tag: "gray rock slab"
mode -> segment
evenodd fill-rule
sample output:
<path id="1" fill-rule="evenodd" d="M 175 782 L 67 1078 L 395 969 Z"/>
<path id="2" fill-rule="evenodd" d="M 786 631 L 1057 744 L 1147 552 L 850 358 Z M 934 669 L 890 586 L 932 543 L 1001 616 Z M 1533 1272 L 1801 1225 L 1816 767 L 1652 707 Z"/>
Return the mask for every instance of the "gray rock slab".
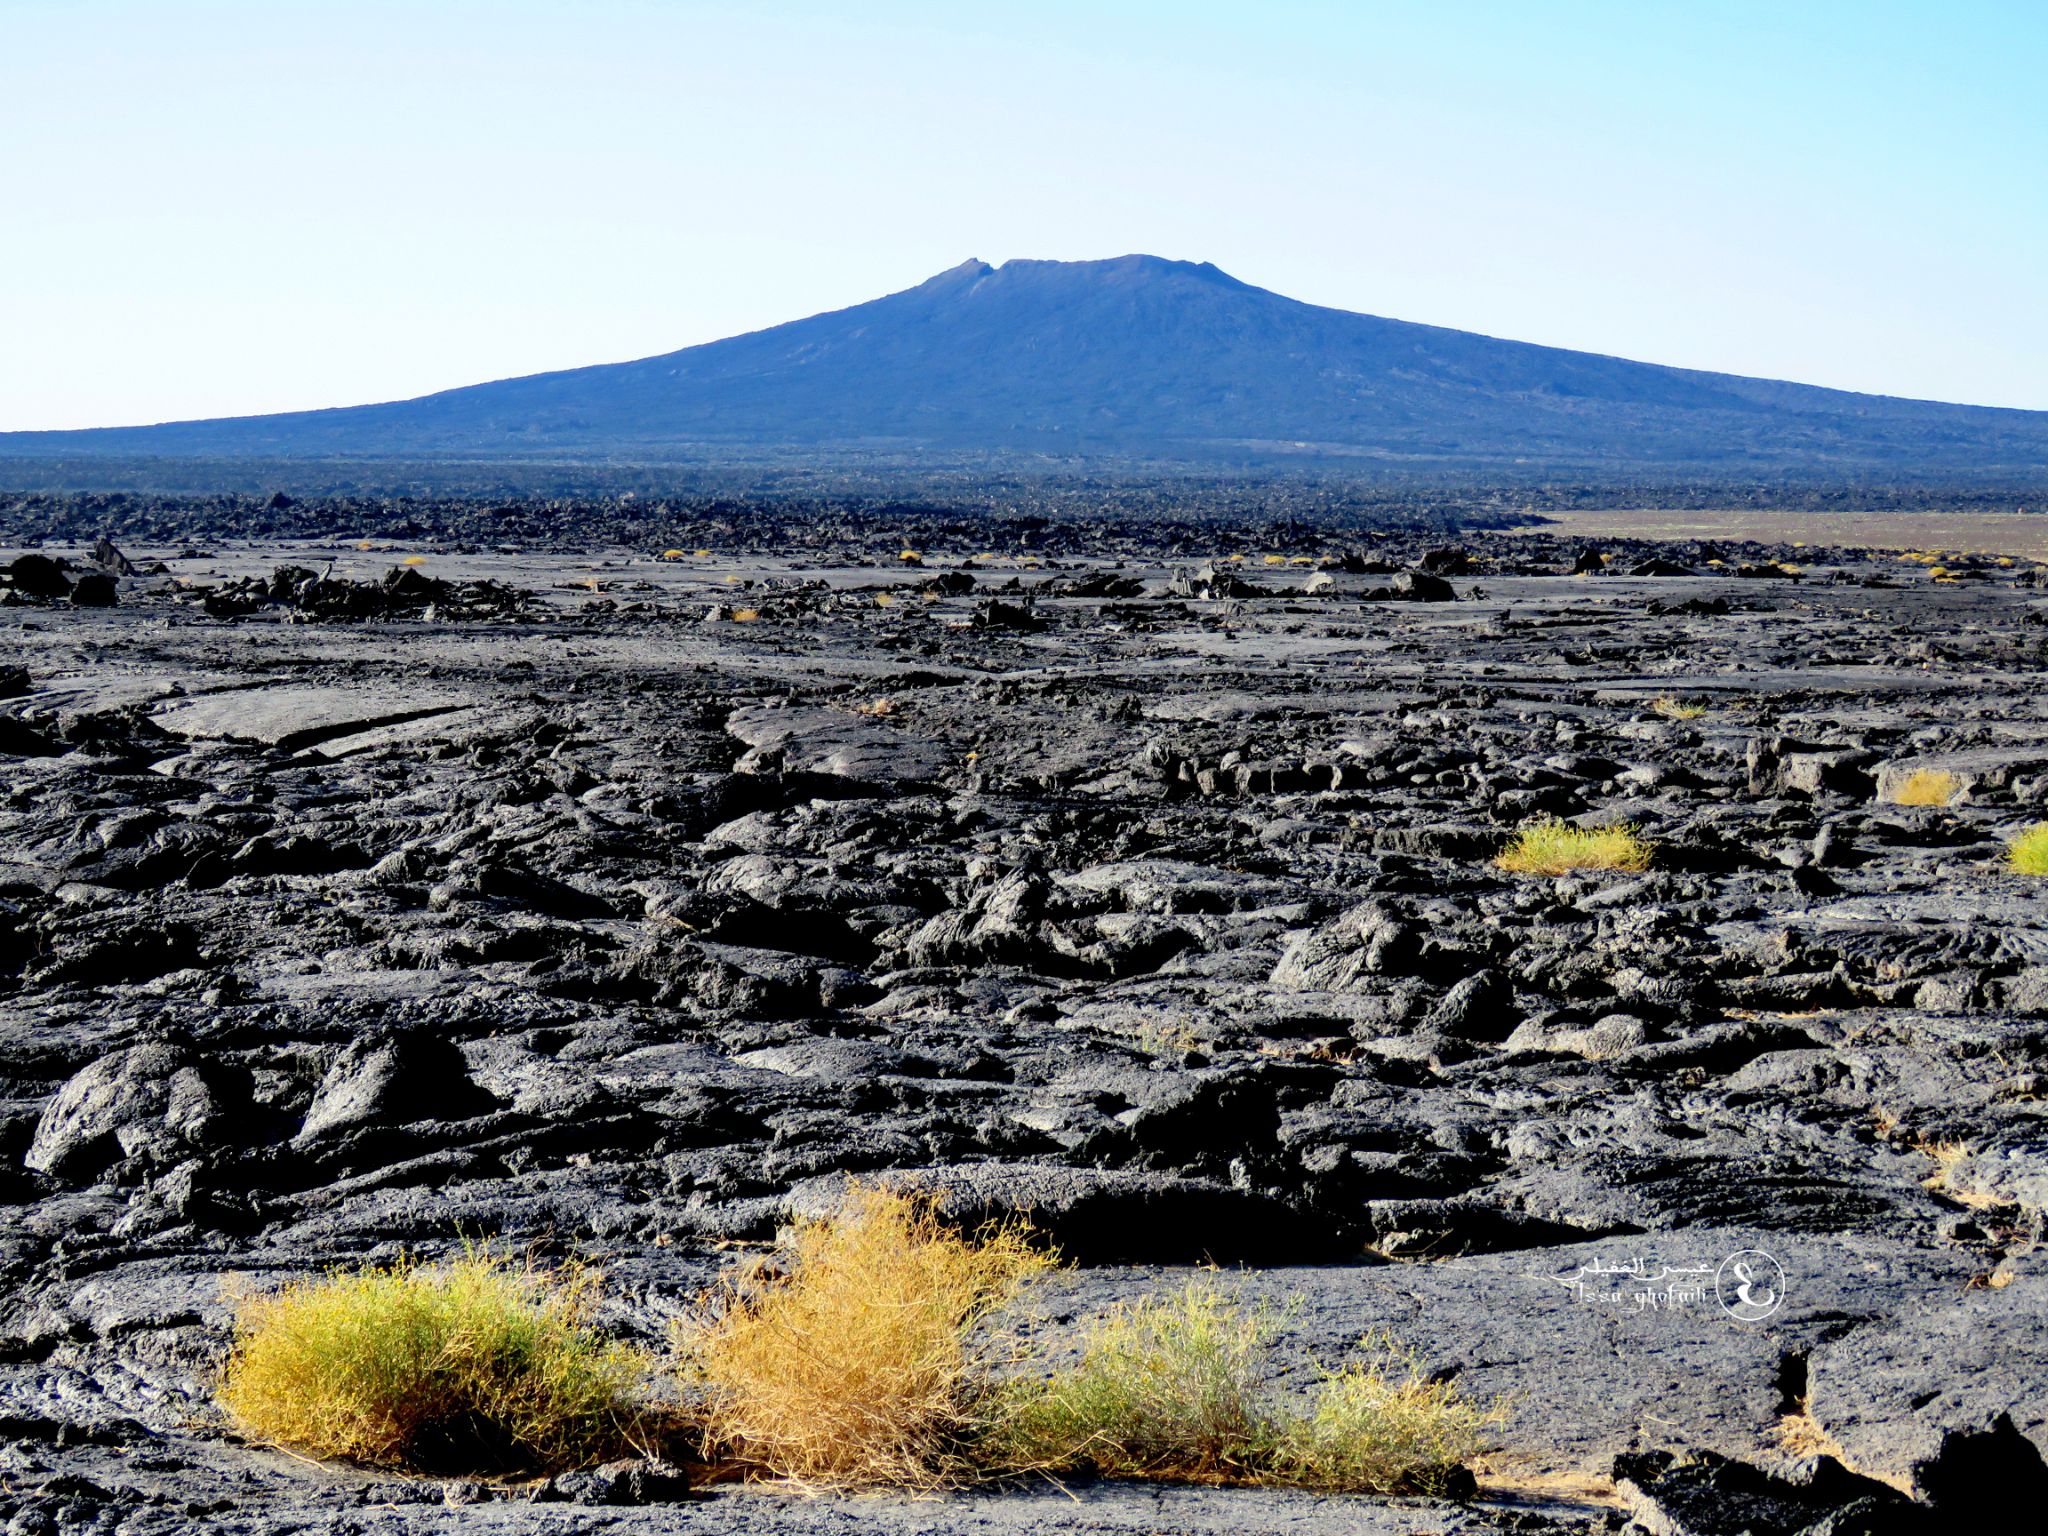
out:
<path id="1" fill-rule="evenodd" d="M 164 731 L 189 739 L 227 739 L 290 748 L 443 715 L 476 702 L 470 695 L 387 686 L 358 687 L 269 687 L 202 696 L 158 710 L 153 718 Z"/>
<path id="2" fill-rule="evenodd" d="M 1900 1320 L 1857 1328 L 1817 1349 L 1809 1362 L 1807 1411 L 1852 1469 L 1919 1496 L 1923 1473 L 1939 1454 L 1945 1437 L 1958 1432 L 1982 1432 L 2001 1416 L 2048 1456 L 2048 1273 L 2024 1273 L 2005 1286 L 1955 1290 L 1924 1299 Z"/>
<path id="3" fill-rule="evenodd" d="M 489 738 L 524 735 L 540 722 L 539 714 L 508 712 L 494 708 L 459 708 L 449 711 L 415 716 L 320 741 L 305 750 L 329 761 L 386 749 L 399 749 L 426 744 L 461 743 Z"/>
<path id="4" fill-rule="evenodd" d="M 869 718 L 826 708 L 746 708 L 734 711 L 726 720 L 726 731 L 752 749 L 780 752 L 784 769 L 876 782 L 927 782 L 936 778 L 956 757 L 946 746 Z"/>

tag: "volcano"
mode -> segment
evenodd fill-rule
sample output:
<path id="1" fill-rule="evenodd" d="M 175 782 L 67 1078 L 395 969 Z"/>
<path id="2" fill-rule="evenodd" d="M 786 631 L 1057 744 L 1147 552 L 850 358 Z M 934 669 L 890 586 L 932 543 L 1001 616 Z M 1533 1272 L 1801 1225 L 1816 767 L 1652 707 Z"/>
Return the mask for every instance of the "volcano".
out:
<path id="1" fill-rule="evenodd" d="M 640 360 L 501 380 L 386 404 L 146 426 L 0 435 L 0 457 L 137 456 L 210 458 L 668 460 L 788 452 L 869 457 L 950 455 L 1049 456 L 1064 463 L 1421 464 L 1483 472 L 1507 468 L 2037 478 L 2048 468 L 2048 413 L 1898 399 L 1636 362 L 1315 306 L 1247 284 L 1210 265 L 1136 255 L 1100 261 L 967 261 L 914 287 L 849 308 Z"/>

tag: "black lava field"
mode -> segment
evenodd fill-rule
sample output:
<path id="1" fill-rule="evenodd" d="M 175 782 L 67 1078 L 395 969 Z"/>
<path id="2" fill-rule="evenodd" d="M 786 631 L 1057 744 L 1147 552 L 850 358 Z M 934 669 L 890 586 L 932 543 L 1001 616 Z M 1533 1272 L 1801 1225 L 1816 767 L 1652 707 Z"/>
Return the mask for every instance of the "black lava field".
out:
<path id="1" fill-rule="evenodd" d="M 1211 1532 L 1834 1532 L 1992 1528 L 1982 1504 L 2048 1486 L 2048 882 L 2006 868 L 2006 842 L 2048 812 L 2048 568 L 1990 553 L 1623 541 L 1592 548 L 1535 530 L 1252 527 L 875 512 L 813 528 L 681 519 L 641 545 L 577 551 L 407 535 L 69 540 L 0 554 L 0 1528 L 10 1532 Z M 1506 1417 L 1465 1503 L 1097 1484 L 846 1502 L 733 1487 L 645 1505 L 624 1470 L 493 1485 L 322 1467 L 232 1437 L 213 1399 L 235 1288 L 481 1242 L 602 1271 L 604 1327 L 653 1347 L 718 1272 L 859 1179 L 913 1183 L 964 1223 L 1015 1213 L 1060 1246 L 1059 1313 L 1081 1318 L 1213 1262 L 1248 1295 L 1286 1303 L 1287 1373 L 1385 1328 Z M 1519 827 L 1541 818 L 1632 826 L 1653 850 L 1645 871 L 1518 876 L 1493 862 Z"/>

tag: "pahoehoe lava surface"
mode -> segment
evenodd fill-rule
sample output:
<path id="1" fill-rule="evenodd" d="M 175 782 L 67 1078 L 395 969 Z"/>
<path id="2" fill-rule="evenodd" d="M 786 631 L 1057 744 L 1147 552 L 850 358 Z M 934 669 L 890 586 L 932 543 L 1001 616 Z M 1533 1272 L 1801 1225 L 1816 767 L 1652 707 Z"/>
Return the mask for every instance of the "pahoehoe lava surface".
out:
<path id="1" fill-rule="evenodd" d="M 15 1531 L 905 1531 L 1318 1532 L 1644 1530 L 1879 1530 L 1915 1500 L 1967 1525 L 1979 1499 L 2039 1486 L 2048 1438 L 2048 892 L 2001 867 L 2003 838 L 2048 814 L 2048 584 L 2028 562 L 1950 561 L 1950 573 L 1845 549 L 1615 544 L 1593 553 L 1544 535 L 1301 534 L 1282 547 L 1220 524 L 1168 551 L 1141 520 L 961 524 L 847 520 L 808 542 L 681 524 L 650 550 L 567 555 L 353 540 L 17 550 L 0 618 L 0 1523 Z M 1052 1304 L 1071 1318 L 1215 1260 L 1253 1294 L 1296 1298 L 1278 1391 L 1377 1327 L 1509 1411 L 1471 1506 L 1115 1486 L 844 1506 L 741 1491 L 643 1508 L 623 1471 L 528 1486 L 427 1483 L 311 1466 L 228 1435 L 209 1393 L 228 1340 L 224 1288 L 484 1239 L 604 1269 L 606 1326 L 653 1345 L 731 1250 L 836 1199 L 846 1177 L 918 1180 L 961 1219 L 1024 1210 L 1075 1259 Z M 1489 863 L 1516 826 L 1543 814 L 1633 823 L 1657 850 L 1647 873 L 1518 879 Z M 1891 803 L 1918 769 L 1955 775 L 1949 805 Z M 1739 1317 L 1735 1260 L 1776 1305 Z"/>

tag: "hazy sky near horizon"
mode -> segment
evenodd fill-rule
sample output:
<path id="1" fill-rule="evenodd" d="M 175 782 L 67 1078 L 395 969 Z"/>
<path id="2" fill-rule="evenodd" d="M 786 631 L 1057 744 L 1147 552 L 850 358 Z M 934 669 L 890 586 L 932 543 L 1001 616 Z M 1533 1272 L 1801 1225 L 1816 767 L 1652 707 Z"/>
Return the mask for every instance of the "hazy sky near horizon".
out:
<path id="1" fill-rule="evenodd" d="M 1089 258 L 1137 251 L 1214 262 L 1241 279 L 1314 303 L 1659 362 L 1911 396 L 2048 409 L 2048 6 L 2033 0 L 1474 0 L 964 4 L 531 0 L 0 0 L 0 430 L 118 424 L 357 403 L 529 372 L 649 355 L 881 296 L 969 258 Z"/>

